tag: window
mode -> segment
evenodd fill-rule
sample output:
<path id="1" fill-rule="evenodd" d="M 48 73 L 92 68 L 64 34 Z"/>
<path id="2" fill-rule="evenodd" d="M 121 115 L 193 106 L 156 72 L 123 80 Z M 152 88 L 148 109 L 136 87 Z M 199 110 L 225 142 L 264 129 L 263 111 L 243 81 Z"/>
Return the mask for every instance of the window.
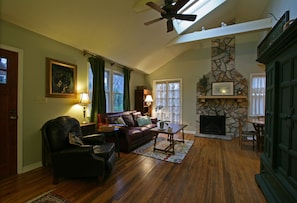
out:
<path id="1" fill-rule="evenodd" d="M 185 14 L 192 14 L 197 15 L 196 20 L 194 21 L 178 20 L 176 19 L 173 21 L 174 25 L 175 28 L 178 34 L 179 34 L 183 32 L 190 27 L 195 23 L 204 17 L 222 4 L 227 0 L 190 0 L 185 6 L 180 9 L 178 13 Z"/>
<path id="2" fill-rule="evenodd" d="M 108 69 L 105 70 L 104 79 L 104 83 L 106 98 L 106 111 L 109 112 L 119 112 L 123 111 L 123 106 L 124 86 L 124 77 L 123 73 L 122 73 Z M 89 87 L 90 100 L 92 101 L 93 80 L 93 76 L 91 68 L 89 68 L 89 82 L 88 89 Z"/>
<path id="3" fill-rule="evenodd" d="M 155 97 L 154 100 L 155 109 L 154 116 L 155 116 L 160 120 L 168 120 L 172 122 L 179 123 L 181 123 L 181 80 L 177 79 L 173 80 L 170 80 L 154 81 L 154 88 L 155 94 L 154 92 Z"/>
<path id="4" fill-rule="evenodd" d="M 7 59 L 5 58 L 0 58 L 0 84 L 7 84 Z"/>
<path id="5" fill-rule="evenodd" d="M 265 114 L 265 100 L 266 82 L 266 78 L 265 73 L 259 73 L 255 74 L 251 74 L 250 79 L 250 116 L 264 116 Z"/>
<path id="6" fill-rule="evenodd" d="M 106 97 L 106 111 L 109 112 L 119 112 L 123 111 L 123 105 L 124 85 L 124 77 L 122 73 L 117 72 L 109 70 L 105 70 L 105 76 L 104 80 Z"/>

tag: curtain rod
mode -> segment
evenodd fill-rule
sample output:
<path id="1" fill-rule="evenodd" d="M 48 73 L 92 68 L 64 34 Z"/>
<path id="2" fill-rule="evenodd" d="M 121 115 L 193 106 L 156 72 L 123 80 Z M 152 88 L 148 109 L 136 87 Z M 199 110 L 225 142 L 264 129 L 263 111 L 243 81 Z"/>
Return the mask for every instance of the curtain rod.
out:
<path id="1" fill-rule="evenodd" d="M 89 55 L 93 57 L 99 57 L 103 59 L 104 60 L 109 62 L 111 66 L 116 65 L 122 68 L 126 68 L 132 71 L 133 69 L 118 63 L 111 60 L 107 58 L 91 52 L 86 50 L 82 50 L 82 52 L 84 56 Z"/>

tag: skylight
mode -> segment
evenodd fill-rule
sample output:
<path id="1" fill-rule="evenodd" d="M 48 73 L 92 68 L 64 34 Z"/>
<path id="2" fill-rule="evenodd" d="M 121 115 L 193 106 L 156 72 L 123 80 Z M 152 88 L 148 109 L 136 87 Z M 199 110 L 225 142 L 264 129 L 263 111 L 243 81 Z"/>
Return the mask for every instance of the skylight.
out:
<path id="1" fill-rule="evenodd" d="M 183 32 L 195 23 L 201 19 L 209 13 L 215 9 L 227 0 L 191 0 L 177 13 L 186 14 L 193 14 L 197 15 L 197 17 L 195 21 L 178 20 L 176 19 L 173 21 L 174 25 L 174 27 L 179 35 L 181 33 Z"/>

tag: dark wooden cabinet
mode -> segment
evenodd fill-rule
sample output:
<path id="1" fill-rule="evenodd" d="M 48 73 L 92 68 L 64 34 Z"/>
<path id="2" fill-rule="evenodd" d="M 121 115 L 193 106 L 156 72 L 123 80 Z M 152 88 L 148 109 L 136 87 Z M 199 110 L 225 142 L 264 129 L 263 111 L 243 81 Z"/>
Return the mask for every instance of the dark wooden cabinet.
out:
<path id="1" fill-rule="evenodd" d="M 296 35 L 297 31 L 297 20 L 294 21 L 276 40 L 272 42 L 268 49 L 262 53 L 256 61 L 266 64 L 266 111 L 264 141 L 264 150 L 261 156 L 261 160 L 260 173 L 256 175 L 256 181 L 262 190 L 268 202 L 297 202 L 297 39 Z"/>
<path id="2" fill-rule="evenodd" d="M 145 89 L 136 89 L 135 92 L 135 110 L 139 111 L 144 115 L 146 115 L 151 116 L 151 112 L 152 108 L 151 105 L 147 105 L 145 101 L 146 96 L 148 95 L 152 95 L 152 94 L 151 90 Z"/>
<path id="3" fill-rule="evenodd" d="M 83 136 L 96 133 L 97 132 L 96 129 L 96 123 L 90 122 L 92 123 L 82 123 L 80 124 L 82 133 Z"/>

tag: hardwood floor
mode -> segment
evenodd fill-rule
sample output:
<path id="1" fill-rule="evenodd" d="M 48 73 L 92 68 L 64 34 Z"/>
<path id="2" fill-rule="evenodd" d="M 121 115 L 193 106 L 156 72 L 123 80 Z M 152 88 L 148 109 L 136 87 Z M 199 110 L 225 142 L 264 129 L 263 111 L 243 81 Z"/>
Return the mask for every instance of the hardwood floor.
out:
<path id="1" fill-rule="evenodd" d="M 51 169 L 42 167 L 23 174 L 7 178 L 0 180 L 0 202 L 25 202 L 35 197 L 51 190 L 68 200 L 74 203 L 79 202 L 138 202 L 204 202 L 224 203 L 241 202 L 266 202 L 265 198 L 255 182 L 255 174 L 259 173 L 259 153 L 252 150 L 252 146 L 245 146 L 240 150 L 237 137 L 231 141 L 225 141 L 216 139 L 200 138 L 187 134 L 184 138 L 194 140 L 194 144 L 181 164 L 174 164 L 130 153 L 122 153 L 111 176 L 101 185 L 94 179 L 66 179 L 62 180 L 56 185 L 52 185 L 52 174 Z"/>

